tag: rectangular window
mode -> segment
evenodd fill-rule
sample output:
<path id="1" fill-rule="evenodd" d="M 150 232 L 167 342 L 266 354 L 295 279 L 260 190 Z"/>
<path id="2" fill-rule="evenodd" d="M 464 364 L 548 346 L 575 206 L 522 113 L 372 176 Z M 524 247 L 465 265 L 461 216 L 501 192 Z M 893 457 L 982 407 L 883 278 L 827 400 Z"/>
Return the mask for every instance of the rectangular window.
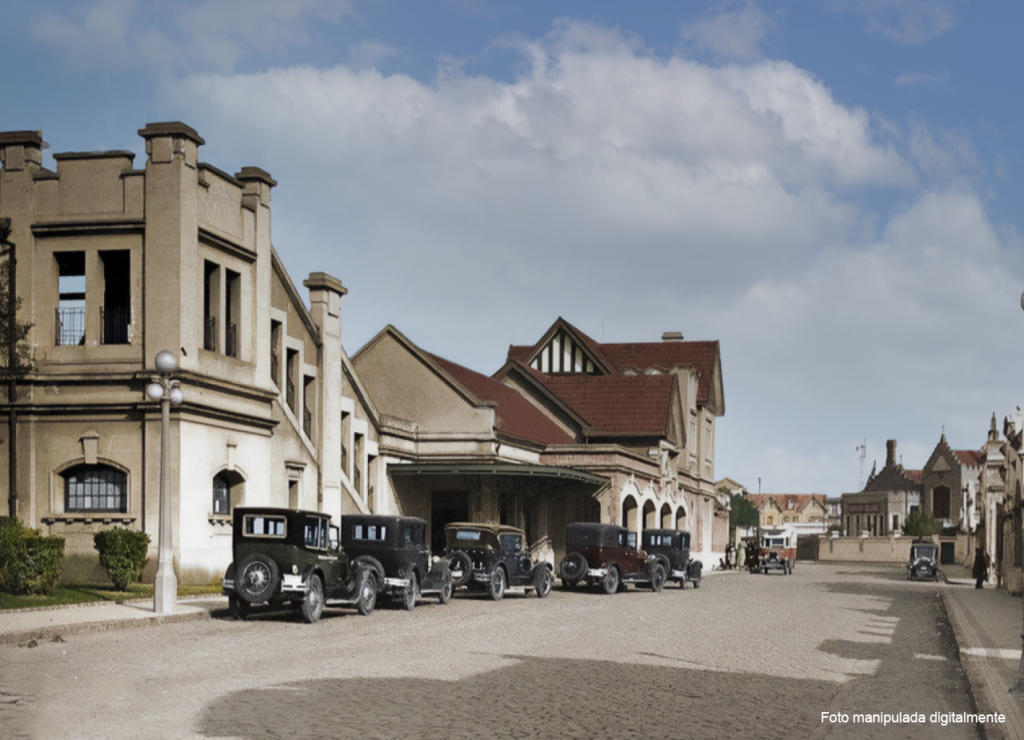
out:
<path id="1" fill-rule="evenodd" d="M 115 251 L 100 251 L 99 255 L 103 269 L 104 293 L 100 325 L 101 335 L 100 340 L 102 344 L 129 344 L 129 336 L 131 292 L 130 279 L 130 253 L 127 249 Z"/>
<path id="2" fill-rule="evenodd" d="M 313 422 L 314 410 L 316 405 L 315 386 L 315 377 L 311 376 L 303 376 L 303 415 L 302 420 L 303 430 L 307 437 L 312 439 L 313 435 Z"/>
<path id="3" fill-rule="evenodd" d="M 225 355 L 237 358 L 239 354 L 239 325 L 241 314 L 241 275 L 227 268 L 225 275 L 226 298 L 225 303 Z"/>
<path id="4" fill-rule="evenodd" d="M 286 519 L 283 517 L 259 515 L 245 515 L 243 522 L 243 531 L 245 536 L 283 538 L 286 536 Z"/>
<path id="5" fill-rule="evenodd" d="M 127 475 L 123 472 L 105 465 L 81 465 L 64 474 L 65 486 L 65 511 L 86 513 L 91 512 L 104 512 L 127 513 Z"/>
<path id="6" fill-rule="evenodd" d="M 298 395 L 297 379 L 298 373 L 299 354 L 298 350 L 287 349 L 286 372 L 286 403 L 293 413 L 297 413 Z"/>
<path id="7" fill-rule="evenodd" d="M 204 311 L 203 316 L 204 350 L 218 352 L 219 342 L 219 326 L 220 304 L 220 266 L 208 260 L 204 262 Z"/>
<path id="8" fill-rule="evenodd" d="M 363 434 L 355 434 L 354 437 L 353 485 L 357 493 L 363 494 L 362 470 L 363 456 Z"/>
<path id="9" fill-rule="evenodd" d="M 282 322 L 271 320 L 271 331 L 270 370 L 272 381 L 280 388 L 282 384 L 280 373 L 282 346 Z"/>
<path id="10" fill-rule="evenodd" d="M 55 334 L 55 345 L 60 346 L 85 345 L 86 288 L 85 263 L 85 252 L 76 252 L 55 252 L 58 270 L 58 302 L 56 311 Z"/>

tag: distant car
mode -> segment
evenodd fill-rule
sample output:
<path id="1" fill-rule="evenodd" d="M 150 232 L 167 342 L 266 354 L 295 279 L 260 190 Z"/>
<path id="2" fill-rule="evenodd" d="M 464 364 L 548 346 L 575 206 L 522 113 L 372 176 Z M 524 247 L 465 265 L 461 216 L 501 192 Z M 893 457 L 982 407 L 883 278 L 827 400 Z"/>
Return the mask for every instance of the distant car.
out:
<path id="1" fill-rule="evenodd" d="M 758 567 L 760 572 L 765 574 L 773 570 L 780 570 L 786 575 L 791 575 L 795 566 L 796 556 L 796 535 L 795 531 L 785 528 L 764 529 L 761 534 L 758 558 Z"/>
<path id="2" fill-rule="evenodd" d="M 413 517 L 376 515 L 345 515 L 342 524 L 342 547 L 355 564 L 361 564 L 373 571 L 379 593 L 397 597 L 405 610 L 413 610 L 419 595 L 437 595 L 441 604 L 449 604 L 453 589 L 452 577 L 446 562 L 441 559 L 433 563 L 426 539 L 427 521 Z"/>
<path id="3" fill-rule="evenodd" d="M 685 588 L 688 581 L 695 588 L 699 588 L 702 576 L 702 563 L 698 560 L 690 560 L 690 533 L 682 530 L 668 529 L 650 529 L 644 531 L 642 535 L 643 550 L 650 556 L 654 556 L 663 566 L 667 573 L 667 580 L 677 582 L 681 588 Z"/>
<path id="4" fill-rule="evenodd" d="M 254 605 L 295 606 L 305 622 L 312 623 L 319 619 L 325 606 L 352 605 L 363 615 L 369 615 L 374 609 L 377 591 L 373 573 L 369 568 L 351 564 L 344 550 L 340 546 L 338 529 L 327 514 L 311 511 L 261 507 L 237 507 L 233 514 L 233 559 L 224 576 L 222 591 L 229 599 L 229 608 L 235 618 L 246 619 Z"/>
<path id="5" fill-rule="evenodd" d="M 531 559 L 525 532 L 512 526 L 470 523 L 453 523 L 446 526 L 446 546 L 444 552 L 456 587 L 465 586 L 470 590 L 486 592 L 492 600 L 500 600 L 508 587 L 530 589 L 540 598 L 546 597 L 551 589 L 553 581 L 552 567 L 548 562 Z"/>
<path id="6" fill-rule="evenodd" d="M 908 567 L 908 580 L 939 580 L 941 570 L 938 563 L 938 545 L 929 541 L 915 540 L 911 545 Z"/>
<path id="7" fill-rule="evenodd" d="M 599 585 L 605 594 L 612 594 L 629 583 L 644 585 L 655 591 L 661 591 L 668 575 L 668 570 L 658 558 L 637 548 L 636 534 L 625 528 L 614 524 L 594 523 L 573 523 L 567 529 L 566 554 L 559 566 L 559 574 L 564 588 L 573 589 L 582 584 Z"/>

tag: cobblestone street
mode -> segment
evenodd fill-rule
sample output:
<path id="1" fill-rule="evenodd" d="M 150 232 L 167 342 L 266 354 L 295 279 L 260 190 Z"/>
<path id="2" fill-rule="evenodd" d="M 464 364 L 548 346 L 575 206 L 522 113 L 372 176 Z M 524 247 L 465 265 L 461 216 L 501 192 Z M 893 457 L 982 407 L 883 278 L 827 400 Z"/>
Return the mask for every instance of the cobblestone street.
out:
<path id="1" fill-rule="evenodd" d="M 446 608 L 426 599 L 412 614 L 382 605 L 367 619 L 347 610 L 329 610 L 321 622 L 309 627 L 279 616 L 243 623 L 220 619 L 73 637 L 33 648 L 0 646 L 0 732 L 6 737 L 69 738 L 137 738 L 215 738 L 631 738 L 976 738 L 973 724 L 854 724 L 854 714 L 972 712 L 938 592 L 950 586 L 906 582 L 899 566 L 800 564 L 793 575 L 714 574 L 697 590 L 634 591 L 611 596 L 555 590 L 546 600 L 512 594 L 499 604 L 461 594 Z M 822 721 L 822 712 L 850 717 L 848 721 Z"/>

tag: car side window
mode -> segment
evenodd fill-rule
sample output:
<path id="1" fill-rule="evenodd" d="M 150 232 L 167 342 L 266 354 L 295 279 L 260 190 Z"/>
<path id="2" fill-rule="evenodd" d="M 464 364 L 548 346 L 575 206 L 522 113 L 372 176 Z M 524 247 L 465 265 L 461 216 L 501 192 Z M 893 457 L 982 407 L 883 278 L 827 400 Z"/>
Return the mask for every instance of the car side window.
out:
<path id="1" fill-rule="evenodd" d="M 520 536 L 513 534 L 506 534 L 500 536 L 502 550 L 507 553 L 515 554 L 521 552 L 523 548 L 522 539 Z"/>

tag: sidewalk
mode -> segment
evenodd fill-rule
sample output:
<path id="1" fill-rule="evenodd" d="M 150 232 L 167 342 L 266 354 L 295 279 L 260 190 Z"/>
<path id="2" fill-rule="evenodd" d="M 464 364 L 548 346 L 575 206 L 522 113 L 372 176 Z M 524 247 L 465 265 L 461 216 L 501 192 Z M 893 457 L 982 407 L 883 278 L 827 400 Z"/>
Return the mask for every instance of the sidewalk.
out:
<path id="1" fill-rule="evenodd" d="M 1024 626 L 1024 600 L 1008 596 L 1005 591 L 989 588 L 975 590 L 973 579 L 957 577 L 960 573 L 948 573 L 950 586 L 941 592 L 958 646 L 969 690 L 979 714 L 1004 714 L 1004 723 L 984 722 L 984 737 L 990 740 L 1024 738 L 1024 691 L 1010 691 L 1016 684 L 1021 660 L 1022 630 Z"/>
<path id="2" fill-rule="evenodd" d="M 40 642 L 57 640 L 71 635 L 209 618 L 213 609 L 226 608 L 226 600 L 211 596 L 200 599 L 178 600 L 173 613 L 164 615 L 154 613 L 152 600 L 124 603 L 100 602 L 41 609 L 29 609 L 0 612 L 0 645 L 30 645 L 33 640 Z"/>

